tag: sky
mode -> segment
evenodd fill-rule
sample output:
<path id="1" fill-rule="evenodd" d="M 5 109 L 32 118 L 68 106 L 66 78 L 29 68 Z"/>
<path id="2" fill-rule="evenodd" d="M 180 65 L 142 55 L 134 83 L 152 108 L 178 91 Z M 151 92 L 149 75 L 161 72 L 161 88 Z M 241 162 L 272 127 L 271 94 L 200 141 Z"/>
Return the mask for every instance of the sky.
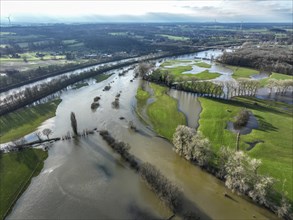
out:
<path id="1" fill-rule="evenodd" d="M 49 1 L 45 0 L 1 0 L 1 25 L 9 24 L 8 15 L 12 23 L 28 22 L 39 23 L 59 23 L 82 22 L 215 22 L 288 22 L 292 22 L 292 15 L 293 1 L 289 0 L 277 0 L 273 1 L 269 0 L 207 0 L 203 1 L 195 0 L 159 1 L 153 0 L 145 1 L 137 0 L 125 1 L 121 0 L 115 1 L 107 1 L 95 0 L 87 1 L 73 0 L 75 1 L 65 0 L 61 1 L 53 0 Z"/>

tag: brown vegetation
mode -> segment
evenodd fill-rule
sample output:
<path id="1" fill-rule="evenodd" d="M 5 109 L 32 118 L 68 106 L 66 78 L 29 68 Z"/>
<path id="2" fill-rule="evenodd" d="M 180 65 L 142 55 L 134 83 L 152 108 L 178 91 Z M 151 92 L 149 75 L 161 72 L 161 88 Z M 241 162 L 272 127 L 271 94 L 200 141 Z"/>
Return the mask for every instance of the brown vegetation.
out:
<path id="1" fill-rule="evenodd" d="M 269 47 L 261 46 L 263 47 L 250 46 L 246 46 L 233 52 L 225 52 L 220 59 L 220 62 L 231 65 L 238 66 L 249 67 L 261 70 L 265 70 L 271 72 L 276 72 L 291 75 L 293 74 L 293 54 L 292 50 L 286 49 L 288 48 L 273 46 L 275 47 Z"/>

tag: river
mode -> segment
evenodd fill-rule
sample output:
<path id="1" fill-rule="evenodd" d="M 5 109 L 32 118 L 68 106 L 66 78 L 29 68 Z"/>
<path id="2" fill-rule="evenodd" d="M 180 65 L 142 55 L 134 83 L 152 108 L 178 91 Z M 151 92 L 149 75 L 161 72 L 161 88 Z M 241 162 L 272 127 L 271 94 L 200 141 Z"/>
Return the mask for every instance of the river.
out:
<path id="1" fill-rule="evenodd" d="M 49 151 L 49 156 L 46 160 L 42 171 L 39 176 L 34 178 L 29 186 L 16 203 L 8 219 L 142 219 L 143 213 L 162 219 L 166 219 L 172 215 L 170 211 L 145 184 L 134 171 L 129 168 L 110 148 L 97 133 L 84 138 L 56 142 Z M 64 91 L 61 96 L 62 100 L 56 111 L 56 117 L 49 122 L 54 123 L 54 136 L 58 137 L 64 135 L 71 130 L 70 119 L 70 112 L 75 112 L 79 131 L 86 129 L 107 129 L 117 139 L 129 143 L 131 147 L 130 151 L 141 160 L 149 162 L 154 165 L 169 179 L 179 186 L 188 199 L 194 203 L 198 208 L 199 215 L 206 218 L 215 219 L 273 219 L 277 217 L 268 211 L 253 204 L 227 190 L 221 181 L 180 157 L 172 149 L 172 145 L 165 140 L 156 136 L 137 116 L 135 112 L 136 101 L 135 96 L 137 87 L 141 83 L 139 78 L 130 83 L 133 78 L 133 70 L 129 70 L 125 76 L 118 77 L 119 70 L 105 81 L 75 90 Z M 197 126 L 197 119 L 200 108 L 195 96 L 180 92 L 170 91 L 171 96 L 179 98 L 179 109 L 189 117 L 188 123 L 195 127 Z M 121 92 L 120 109 L 112 109 L 111 104 L 118 92 Z M 95 96 L 101 96 L 100 106 L 94 113 L 90 107 Z M 128 128 L 129 121 L 133 121 L 139 132 L 134 132 Z M 103 91 L 103 87 L 110 84 L 112 88 L 108 91 Z M 192 102 L 195 114 L 186 106 Z M 223 195 L 226 191 L 233 199 L 229 199 Z M 125 120 L 119 120 L 122 116 Z"/>

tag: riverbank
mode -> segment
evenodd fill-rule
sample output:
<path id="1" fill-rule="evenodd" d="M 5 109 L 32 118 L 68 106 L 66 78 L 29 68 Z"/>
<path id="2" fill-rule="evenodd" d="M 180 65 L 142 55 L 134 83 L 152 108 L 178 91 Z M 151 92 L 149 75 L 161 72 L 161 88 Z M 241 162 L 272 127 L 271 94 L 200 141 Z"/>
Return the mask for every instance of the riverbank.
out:
<path id="1" fill-rule="evenodd" d="M 28 80 L 22 81 L 22 82 L 10 85 L 8 85 L 0 89 L 0 92 L 5 92 L 11 89 L 17 88 L 21 86 L 22 86 L 39 81 L 47 78 L 56 76 L 61 75 L 68 72 L 77 70 L 83 68 L 94 66 L 100 64 L 105 64 L 121 60 L 121 58 L 117 58 L 115 59 L 114 59 L 96 62 L 91 62 L 79 64 L 77 64 L 72 67 L 68 67 L 62 68 L 58 71 L 50 72 L 52 73 L 47 74 L 37 77 L 32 78 Z M 132 58 L 134 57 L 129 57 Z"/>
<path id="2" fill-rule="evenodd" d="M 22 137 L 36 130 L 41 124 L 43 122 L 51 117 L 55 116 L 55 112 L 58 106 L 62 100 L 58 99 L 56 100 L 34 106 L 22 108 L 10 113 L 1 116 L 0 123 L 1 130 L 0 133 L 0 143 L 5 143 Z"/>
<path id="3" fill-rule="evenodd" d="M 36 77 L 32 79 L 26 80 L 20 83 L 15 84 L 6 86 L 7 87 L 0 88 L 0 93 L 5 92 L 9 90 L 33 83 L 47 78 L 56 76 L 64 74 L 68 72 L 73 71 L 84 68 L 89 68 L 102 64 L 109 64 L 112 62 L 120 62 L 127 59 L 137 59 L 140 57 L 136 56 L 132 56 L 134 57 L 122 58 L 118 58 L 102 61 L 85 63 L 76 65 L 73 67 L 68 68 L 68 67 L 42 76 Z M 162 54 L 158 54 L 157 57 L 151 57 L 155 55 L 153 54 L 142 55 L 141 57 L 147 56 L 146 60 L 159 59 L 173 56 L 177 56 L 185 54 L 193 53 L 198 52 L 203 50 L 201 49 L 195 49 L 193 50 L 189 50 L 178 52 L 166 52 Z M 116 68 L 120 68 L 118 67 L 113 67 Z M 149 55 L 151 58 L 148 57 Z"/>
<path id="4" fill-rule="evenodd" d="M 31 179 L 39 174 L 43 167 L 45 159 L 47 158 L 48 154 L 47 152 L 37 149 L 26 149 L 19 152 L 15 152 L 7 154 L 0 154 L 0 162 L 1 166 L 0 173 L 1 184 L 0 195 L 0 202 L 1 206 L 0 213 L 1 219 L 4 219 L 7 215 L 16 201 L 29 185 L 31 181 Z"/>
<path id="5" fill-rule="evenodd" d="M 116 62 L 112 62 L 112 65 L 105 65 L 102 67 L 95 70 L 93 65 L 89 67 L 93 69 L 88 70 L 88 69 L 78 75 L 70 75 L 70 77 L 66 76 L 61 80 L 59 80 L 57 84 L 56 81 L 51 86 L 53 79 L 50 83 L 45 82 L 42 84 L 38 84 L 46 88 L 42 89 L 33 88 L 38 90 L 37 95 L 31 91 L 28 91 L 34 96 L 30 97 L 26 97 L 23 91 L 17 95 L 18 99 L 13 101 L 12 103 L 7 103 L 6 105 L 2 105 L 2 107 L 0 110 L 0 115 L 3 115 L 18 109 L 22 107 L 30 104 L 36 101 L 46 97 L 67 87 L 68 86 L 83 80 L 86 79 L 97 76 L 98 74 L 102 74 L 109 71 L 131 65 L 136 64 L 143 61 L 150 61 L 159 59 L 171 56 L 177 56 L 182 54 L 182 52 L 177 53 L 157 54 L 152 54 L 137 58 L 122 60 Z M 16 97 L 8 97 L 8 100 Z M 32 89 L 27 87 L 26 89 Z"/>
<path id="6" fill-rule="evenodd" d="M 262 165 L 259 170 L 260 174 L 270 176 L 276 179 L 274 190 L 278 193 L 272 193 L 276 204 L 278 204 L 282 193 L 288 192 L 287 197 L 292 205 L 292 178 L 291 174 L 292 170 L 291 166 L 292 162 L 291 140 L 293 131 L 292 124 L 292 114 L 293 106 L 287 104 L 247 97 L 238 97 L 231 100 L 227 100 L 207 98 L 199 98 L 203 110 L 200 116 L 199 124 L 199 129 L 211 142 L 213 154 L 217 154 L 222 146 L 227 146 L 231 148 L 236 147 L 236 134 L 226 129 L 228 121 L 234 121 L 236 116 L 243 107 L 252 112 L 259 124 L 257 129 L 253 129 L 251 133 L 246 135 L 241 135 L 240 142 L 240 149 L 247 152 L 250 157 L 254 158 L 261 159 Z M 146 103 L 150 97 L 153 98 L 149 93 L 139 88 L 137 94 L 138 103 L 137 108 L 142 111 L 141 102 Z M 174 116 L 169 116 L 167 120 L 162 120 L 160 124 L 157 123 L 155 131 L 160 135 L 169 129 L 168 121 L 173 121 Z M 150 119 L 152 116 L 148 113 L 149 108 L 146 104 L 143 108 L 147 108 L 147 115 Z M 151 84 L 150 88 L 157 86 L 163 90 L 165 88 L 155 84 Z M 172 141 L 173 132 L 167 140 Z M 166 113 L 170 107 L 164 107 Z M 252 148 L 250 143 L 255 143 Z M 213 164 L 217 169 L 217 163 Z M 278 160 L 274 157 L 278 155 Z M 152 103 L 148 105 L 151 106 L 156 100 Z M 157 102 L 162 104 L 162 101 Z M 158 120 L 163 117 L 158 117 Z M 286 182 L 283 188 L 284 181 Z M 210 169 L 209 171 L 213 173 Z"/>
<path id="7" fill-rule="evenodd" d="M 273 177 L 278 180 L 275 185 L 275 188 L 280 194 L 283 189 L 283 181 L 287 179 L 284 189 L 288 192 L 288 196 L 292 204 L 293 196 L 292 187 L 293 189 L 292 168 L 293 159 L 292 150 L 292 136 L 293 130 L 292 126 L 293 122 L 292 115 L 293 106 L 287 104 L 253 98 L 239 97 L 232 100 L 225 100 L 205 98 L 199 98 L 202 106 L 203 110 L 200 116 L 199 125 L 200 123 L 199 130 L 211 141 L 213 150 L 216 154 L 218 152 L 221 146 L 227 146 L 231 148 L 236 148 L 236 134 L 226 129 L 228 121 L 233 121 L 238 112 L 243 108 L 251 111 L 257 119 L 259 126 L 257 129 L 253 129 L 251 133 L 246 135 L 242 135 L 240 139 L 240 149 L 246 151 L 249 146 L 249 143 L 259 141 L 252 149 L 246 152 L 252 157 L 262 160 L 262 165 L 259 170 L 261 174 L 266 174 Z M 278 158 L 276 161 L 276 155 Z"/>

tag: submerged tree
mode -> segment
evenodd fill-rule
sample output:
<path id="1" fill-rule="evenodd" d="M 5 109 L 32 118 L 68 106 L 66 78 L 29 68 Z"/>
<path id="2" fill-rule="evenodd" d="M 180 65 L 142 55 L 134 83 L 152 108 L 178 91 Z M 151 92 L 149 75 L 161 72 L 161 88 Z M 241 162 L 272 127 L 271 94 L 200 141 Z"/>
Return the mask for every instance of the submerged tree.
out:
<path id="1" fill-rule="evenodd" d="M 52 133 L 52 130 L 48 128 L 44 129 L 42 132 L 46 137 L 47 135 L 47 139 L 49 139 L 49 137 Z"/>
<path id="2" fill-rule="evenodd" d="M 141 62 L 141 64 L 140 62 L 137 69 L 138 75 L 139 75 L 144 78 L 146 77 L 146 76 L 153 66 L 153 64 L 145 62 Z"/>
<path id="3" fill-rule="evenodd" d="M 248 110 L 244 109 L 242 109 L 239 113 L 236 118 L 236 121 L 232 124 L 234 125 L 234 129 L 238 131 L 237 134 L 236 147 L 237 151 L 239 150 L 240 134 L 240 130 L 246 126 L 249 120 L 250 114 Z"/>
<path id="4" fill-rule="evenodd" d="M 41 138 L 41 132 L 39 131 L 37 131 L 33 134 L 35 134 L 39 141 L 43 140 Z"/>
<path id="5" fill-rule="evenodd" d="M 76 136 L 78 134 L 77 129 L 77 123 L 76 119 L 75 114 L 74 112 L 71 112 L 71 116 L 70 117 L 71 121 L 71 125 L 74 133 Z"/>

